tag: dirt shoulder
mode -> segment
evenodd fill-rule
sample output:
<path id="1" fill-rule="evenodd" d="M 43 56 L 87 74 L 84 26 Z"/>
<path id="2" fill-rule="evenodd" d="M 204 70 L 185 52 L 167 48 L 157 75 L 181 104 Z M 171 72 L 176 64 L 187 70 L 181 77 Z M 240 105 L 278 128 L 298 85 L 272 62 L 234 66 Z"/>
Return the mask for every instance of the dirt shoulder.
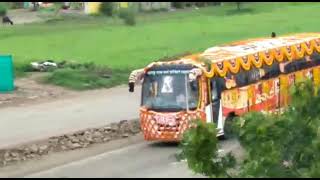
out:
<path id="1" fill-rule="evenodd" d="M 80 92 L 72 91 L 62 87 L 39 83 L 39 80 L 46 74 L 42 73 L 32 73 L 26 77 L 20 78 L 15 79 L 15 85 L 16 89 L 14 92 L 5 94 L 0 94 L 0 108 L 11 107 L 23 106 L 31 104 L 35 104 L 52 101 L 62 98 L 73 97 L 82 93 Z"/>
<path id="2" fill-rule="evenodd" d="M 92 127 L 97 127 L 123 120 L 133 119 L 139 117 L 139 105 L 140 99 L 139 86 L 135 93 L 129 93 L 127 86 L 119 86 L 108 89 L 101 89 L 78 92 L 67 90 L 63 88 L 50 85 L 45 85 L 36 83 L 37 75 L 16 80 L 17 90 L 11 94 L 0 94 L 0 100 L 1 104 L 0 111 L 1 116 L 0 127 L 0 144 L 1 148 L 13 145 L 67 133 Z"/>

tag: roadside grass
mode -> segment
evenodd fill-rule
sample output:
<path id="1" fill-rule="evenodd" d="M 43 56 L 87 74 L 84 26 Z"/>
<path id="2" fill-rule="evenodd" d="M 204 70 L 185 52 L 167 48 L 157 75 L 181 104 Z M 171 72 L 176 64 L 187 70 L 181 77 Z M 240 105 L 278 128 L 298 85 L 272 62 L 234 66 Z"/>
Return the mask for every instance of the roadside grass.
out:
<path id="1" fill-rule="evenodd" d="M 279 2 L 259 3 L 243 3 L 241 11 L 236 11 L 235 3 L 227 3 L 223 6 L 212 6 L 198 9 L 188 9 L 170 12 L 141 13 L 137 15 L 137 26 L 125 26 L 121 20 L 116 17 L 110 18 L 99 16 L 70 16 L 62 17 L 43 23 L 36 23 L 2 28 L 0 32 L 0 53 L 5 54 L 13 54 L 15 65 L 28 63 L 36 59 L 71 60 L 81 63 L 92 62 L 98 65 L 106 66 L 112 69 L 125 69 L 130 70 L 143 67 L 154 60 L 188 51 L 193 52 L 199 52 L 215 45 L 249 38 L 268 37 L 274 31 L 279 35 L 303 32 L 317 32 L 320 28 L 318 21 L 320 14 L 316 12 L 320 9 L 320 3 Z M 61 82 L 49 78 L 53 83 L 64 85 L 67 78 Z M 96 86 L 104 85 L 106 80 L 91 85 Z M 17 75 L 21 69 L 16 68 Z M 67 73 L 56 71 L 54 73 Z M 123 71 L 128 76 L 128 72 Z M 68 72 L 81 73 L 73 71 Z"/>
<path id="2" fill-rule="evenodd" d="M 103 88 L 108 88 L 126 83 L 128 78 L 127 75 L 130 71 L 121 69 L 122 70 L 114 69 L 112 71 L 111 76 L 107 78 L 99 76 L 98 74 L 92 71 L 86 70 L 82 70 L 67 68 L 65 69 L 61 69 L 57 70 L 50 74 L 44 77 L 42 81 L 43 83 L 47 83 L 65 87 L 75 90 L 85 90 Z"/>

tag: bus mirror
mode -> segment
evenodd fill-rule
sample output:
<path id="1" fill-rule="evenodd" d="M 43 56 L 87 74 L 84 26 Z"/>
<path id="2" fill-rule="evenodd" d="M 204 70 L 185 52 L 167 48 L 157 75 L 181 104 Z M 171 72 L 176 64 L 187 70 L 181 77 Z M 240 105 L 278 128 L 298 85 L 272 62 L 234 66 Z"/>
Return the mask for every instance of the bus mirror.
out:
<path id="1" fill-rule="evenodd" d="M 134 82 L 130 82 L 129 85 L 129 92 L 134 92 L 134 84 L 135 86 Z"/>

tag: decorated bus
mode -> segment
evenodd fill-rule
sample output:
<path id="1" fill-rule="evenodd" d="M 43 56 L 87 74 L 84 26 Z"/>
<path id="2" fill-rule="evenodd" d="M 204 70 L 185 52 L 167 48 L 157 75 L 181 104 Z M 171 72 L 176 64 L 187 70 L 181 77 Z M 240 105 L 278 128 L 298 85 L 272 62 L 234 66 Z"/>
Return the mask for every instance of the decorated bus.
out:
<path id="1" fill-rule="evenodd" d="M 320 85 L 320 33 L 305 33 L 287 36 L 255 39 L 237 42 L 210 48 L 201 53 L 182 57 L 175 60 L 156 62 L 151 63 L 147 67 L 133 71 L 129 77 L 129 91 L 133 92 L 136 83 L 142 83 L 140 115 L 141 126 L 145 140 L 176 141 L 181 140 L 183 132 L 192 126 L 192 121 L 197 119 L 208 122 L 214 122 L 217 126 L 219 137 L 224 137 L 225 122 L 236 116 L 252 111 L 279 113 L 283 107 L 287 106 L 290 102 L 289 89 L 295 82 L 302 81 L 307 78 L 312 80 L 316 85 Z"/>

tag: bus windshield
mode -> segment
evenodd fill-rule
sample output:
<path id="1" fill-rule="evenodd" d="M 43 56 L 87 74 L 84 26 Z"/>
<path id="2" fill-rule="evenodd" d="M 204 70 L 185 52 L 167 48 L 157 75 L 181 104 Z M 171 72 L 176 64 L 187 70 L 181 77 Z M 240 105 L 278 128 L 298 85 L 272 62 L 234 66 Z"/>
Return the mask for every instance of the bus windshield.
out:
<path id="1" fill-rule="evenodd" d="M 165 74 L 161 75 L 145 75 L 143 84 L 142 89 L 142 105 L 148 109 L 158 111 L 172 111 L 191 110 L 195 110 L 197 107 L 199 97 L 198 94 L 199 94 L 198 81 L 197 80 L 190 82 L 187 74 Z"/>

